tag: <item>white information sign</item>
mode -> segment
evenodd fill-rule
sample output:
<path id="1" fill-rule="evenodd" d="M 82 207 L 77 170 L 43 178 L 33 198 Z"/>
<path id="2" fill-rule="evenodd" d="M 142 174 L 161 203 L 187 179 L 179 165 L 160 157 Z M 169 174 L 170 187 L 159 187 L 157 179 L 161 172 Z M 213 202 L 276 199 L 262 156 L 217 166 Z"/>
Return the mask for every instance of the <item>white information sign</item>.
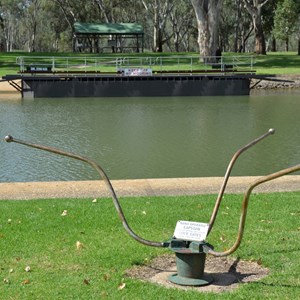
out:
<path id="1" fill-rule="evenodd" d="M 122 69 L 124 76 L 151 76 L 152 74 L 152 69 L 148 68 L 125 68 L 123 69 Z"/>
<path id="2" fill-rule="evenodd" d="M 207 235 L 209 227 L 209 224 L 205 223 L 201 223 L 188 221 L 178 221 L 175 228 L 174 237 L 178 239 L 190 241 L 204 241 Z"/>

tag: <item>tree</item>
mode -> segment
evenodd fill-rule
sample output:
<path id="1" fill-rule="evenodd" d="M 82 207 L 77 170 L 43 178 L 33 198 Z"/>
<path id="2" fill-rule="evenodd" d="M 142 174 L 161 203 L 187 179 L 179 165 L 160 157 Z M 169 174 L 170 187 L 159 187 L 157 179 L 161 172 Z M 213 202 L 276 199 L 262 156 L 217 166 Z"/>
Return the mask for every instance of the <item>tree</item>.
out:
<path id="1" fill-rule="evenodd" d="M 153 20 L 153 51 L 156 52 L 162 52 L 163 50 L 163 44 L 171 37 L 164 38 L 164 33 L 167 22 L 167 18 L 168 18 L 173 7 L 173 5 L 171 0 L 158 0 L 150 1 L 142 0 L 145 9 L 149 16 L 152 16 Z"/>
<path id="2" fill-rule="evenodd" d="M 196 17 L 198 29 L 198 42 L 200 54 L 205 61 L 209 61 L 209 57 L 215 56 L 216 52 L 219 47 L 218 32 L 219 27 L 220 13 L 222 2 L 222 0 L 191 0 L 192 5 L 194 9 Z"/>
<path id="3" fill-rule="evenodd" d="M 71 30 L 72 30 L 73 26 L 73 24 L 77 21 L 77 17 L 73 7 L 68 0 L 54 0 L 58 5 L 62 11 L 64 15 L 65 19 L 67 22 Z"/>
<path id="4" fill-rule="evenodd" d="M 278 2 L 283 1 L 281 0 L 269 0 L 269 2 L 264 5 L 262 9 L 263 27 L 264 34 L 266 38 L 266 51 L 269 51 L 276 52 L 276 39 L 273 32 L 274 24 L 274 20 L 276 5 L 277 7 Z"/>
<path id="5" fill-rule="evenodd" d="M 92 15 L 96 12 L 98 13 L 97 9 L 96 9 L 94 1 L 93 1 L 92 5 L 90 1 L 81 2 L 83 1 L 65 0 L 54 0 L 55 4 L 59 7 L 61 12 L 63 13 L 64 19 L 67 22 L 68 26 L 68 31 L 69 39 L 74 41 L 73 42 L 73 46 L 72 47 L 74 52 L 75 46 L 75 36 L 73 32 L 73 27 L 74 23 L 78 21 L 85 22 L 92 22 L 93 18 L 90 16 Z"/>
<path id="6" fill-rule="evenodd" d="M 255 53 L 265 53 L 266 48 L 265 36 L 269 44 L 275 46 L 274 27 L 275 7 L 286 0 L 193 0 L 189 1 L 183 0 L 85 0 L 81 1 L 75 0 L 0 0 L 0 50 L 5 51 L 11 51 L 15 49 L 34 51 L 72 51 L 72 35 L 74 22 L 102 23 L 106 22 L 129 23 L 133 22 L 141 24 L 144 28 L 144 48 L 160 52 L 164 50 L 173 51 L 194 51 L 198 48 L 201 57 L 214 57 L 219 46 L 223 51 L 244 51 L 249 49 L 248 42 L 254 33 L 255 41 Z M 300 40 L 299 24 L 298 27 L 294 26 L 299 32 L 293 32 L 293 37 Z M 300 7 L 300 0 L 289 0 Z M 122 44 L 124 40 L 120 39 L 118 43 Z M 105 43 L 104 38 L 98 41 Z M 287 19 L 291 19 L 289 14 Z"/>
<path id="7" fill-rule="evenodd" d="M 292 33 L 295 32 L 295 28 L 296 22 L 298 18 L 297 10 L 297 6 L 293 0 L 284 0 L 283 2 L 279 3 L 275 12 L 274 23 L 274 34 L 276 38 L 280 39 L 285 41 L 285 50 L 288 51 L 289 49 L 289 38 Z"/>
<path id="8" fill-rule="evenodd" d="M 15 46 L 15 42 L 17 38 L 18 34 L 18 29 L 17 31 L 18 23 L 18 19 L 20 18 L 21 10 L 19 6 L 19 1 L 17 0 L 2 0 L 0 4 L 1 4 L 0 9 L 1 23 L 1 27 L 4 41 L 3 43 L 5 46 L 5 51 L 10 52 L 8 51 L 12 51 Z"/>
<path id="9" fill-rule="evenodd" d="M 41 0 L 30 0 L 32 1 L 27 0 L 24 4 L 23 8 L 23 12 L 25 15 L 24 19 L 26 28 L 26 32 L 28 35 L 28 51 L 31 52 L 35 52 L 36 50 L 36 40 L 37 36 L 38 24 L 40 23 L 41 9 Z"/>
<path id="10" fill-rule="evenodd" d="M 298 55 L 300 55 L 300 3 L 298 3 L 297 6 L 297 10 L 298 18 L 296 24 L 296 28 L 298 28 L 296 32 L 298 40 Z"/>
<path id="11" fill-rule="evenodd" d="M 235 0 L 235 8 L 234 12 L 235 18 L 234 39 L 234 51 L 237 52 L 242 50 L 245 49 L 245 45 L 244 44 L 241 40 L 242 30 L 243 32 L 242 27 L 244 23 L 243 21 L 242 23 L 242 1 L 240 0 Z"/>
<path id="12" fill-rule="evenodd" d="M 109 3 L 103 0 L 95 0 L 96 5 L 98 6 L 99 10 L 103 15 L 106 23 L 110 23 L 114 21 L 114 18 L 112 13 L 112 9 L 113 1 L 110 1 Z"/>
<path id="13" fill-rule="evenodd" d="M 297 34 L 298 40 L 298 55 L 300 55 L 300 16 L 298 19 L 298 30 Z"/>
<path id="14" fill-rule="evenodd" d="M 254 29 L 255 35 L 255 53 L 265 55 L 266 53 L 266 47 L 265 38 L 263 30 L 262 15 L 262 7 L 270 0 L 244 0 L 245 5 L 247 10 L 251 17 Z"/>
<path id="15" fill-rule="evenodd" d="M 223 7 L 221 15 L 220 36 L 220 43 L 224 51 L 230 50 L 236 52 L 244 52 L 246 49 L 246 44 L 253 31 L 253 26 L 247 12 L 244 8 L 243 0 L 224 0 Z"/>
<path id="16" fill-rule="evenodd" d="M 189 3 L 181 0 L 177 0 L 170 14 L 170 18 L 173 41 L 174 41 L 174 49 L 176 52 L 183 51 L 189 51 L 189 38 L 190 32 L 193 27 L 193 9 Z M 172 47 L 169 48 L 172 49 Z"/>

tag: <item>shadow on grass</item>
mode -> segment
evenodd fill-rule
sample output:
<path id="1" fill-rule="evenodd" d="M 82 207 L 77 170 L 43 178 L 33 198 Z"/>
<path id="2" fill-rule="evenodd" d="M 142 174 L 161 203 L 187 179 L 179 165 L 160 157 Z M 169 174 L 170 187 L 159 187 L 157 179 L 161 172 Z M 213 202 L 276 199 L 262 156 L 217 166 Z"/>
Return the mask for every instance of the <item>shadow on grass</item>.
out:
<path id="1" fill-rule="evenodd" d="M 293 56 L 278 56 L 270 58 L 271 57 L 262 58 L 258 58 L 255 65 L 257 67 L 261 67 L 266 68 L 271 67 L 275 68 L 300 67 L 300 56 L 295 56 L 297 55 Z"/>
<path id="2" fill-rule="evenodd" d="M 300 247 L 294 247 L 296 248 L 288 249 L 287 248 L 275 250 L 269 251 L 268 250 L 263 252 L 265 253 L 263 254 L 281 254 L 285 253 L 300 252 Z"/>
<path id="3" fill-rule="evenodd" d="M 213 258 L 208 260 L 205 268 L 206 272 L 204 272 L 203 277 L 204 279 L 209 277 L 213 279 L 212 283 L 204 289 L 208 291 L 219 291 L 230 290 L 238 287 L 238 284 L 243 284 L 252 282 L 266 277 L 269 273 L 268 269 L 262 267 L 256 263 L 246 262 L 238 258 L 234 259 L 224 258 Z M 174 256 L 168 255 L 163 255 L 165 256 L 158 257 L 152 261 L 151 265 L 142 264 L 127 271 L 126 275 L 132 278 L 143 280 L 150 280 L 148 281 L 159 283 L 166 286 L 170 285 L 168 278 L 171 274 L 173 276 L 177 271 L 177 269 Z M 181 286 L 176 286 L 179 288 L 185 288 Z"/>
<path id="4" fill-rule="evenodd" d="M 298 285 L 283 284 L 267 283 L 260 281 L 258 282 L 253 282 L 250 284 L 254 284 L 264 286 L 278 288 L 278 287 L 283 288 L 287 288 L 300 289 L 300 286 Z"/>

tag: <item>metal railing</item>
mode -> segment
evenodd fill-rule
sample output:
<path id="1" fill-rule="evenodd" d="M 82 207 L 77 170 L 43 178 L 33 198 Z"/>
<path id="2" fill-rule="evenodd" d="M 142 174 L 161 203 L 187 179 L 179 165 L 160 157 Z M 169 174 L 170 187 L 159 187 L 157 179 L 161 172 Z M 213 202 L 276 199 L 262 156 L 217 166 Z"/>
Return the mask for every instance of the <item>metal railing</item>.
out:
<path id="1" fill-rule="evenodd" d="M 238 72 L 240 71 L 252 73 L 255 60 L 255 56 L 222 56 L 200 57 L 195 55 L 193 56 L 147 56 L 135 56 L 113 57 L 109 56 L 87 57 L 80 56 L 68 57 L 54 56 L 50 57 L 44 56 L 21 56 L 16 58 L 16 63 L 20 68 L 20 73 L 64 73 L 68 74 L 77 73 L 117 73 L 121 70 L 127 68 L 149 68 L 155 73 L 180 73 L 209 72 Z"/>

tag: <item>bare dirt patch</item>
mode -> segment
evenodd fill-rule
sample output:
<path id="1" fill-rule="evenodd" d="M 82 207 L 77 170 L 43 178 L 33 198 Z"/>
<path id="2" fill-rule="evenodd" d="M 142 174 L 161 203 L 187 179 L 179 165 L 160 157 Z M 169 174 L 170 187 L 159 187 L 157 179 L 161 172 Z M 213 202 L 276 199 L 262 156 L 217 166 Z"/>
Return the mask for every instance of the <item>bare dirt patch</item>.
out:
<path id="1" fill-rule="evenodd" d="M 269 272 L 268 268 L 263 268 L 258 262 L 250 261 L 245 261 L 229 257 L 219 258 L 208 256 L 206 260 L 205 272 L 214 278 L 213 283 L 207 286 L 197 287 L 190 287 L 177 285 L 168 281 L 168 277 L 176 272 L 176 266 L 175 255 L 168 254 L 155 258 L 149 265 L 137 266 L 127 271 L 125 276 L 162 285 L 168 288 L 191 289 L 201 292 L 214 292 L 218 293 L 222 292 L 231 291 L 237 288 L 242 284 L 257 281 L 267 276 Z"/>

